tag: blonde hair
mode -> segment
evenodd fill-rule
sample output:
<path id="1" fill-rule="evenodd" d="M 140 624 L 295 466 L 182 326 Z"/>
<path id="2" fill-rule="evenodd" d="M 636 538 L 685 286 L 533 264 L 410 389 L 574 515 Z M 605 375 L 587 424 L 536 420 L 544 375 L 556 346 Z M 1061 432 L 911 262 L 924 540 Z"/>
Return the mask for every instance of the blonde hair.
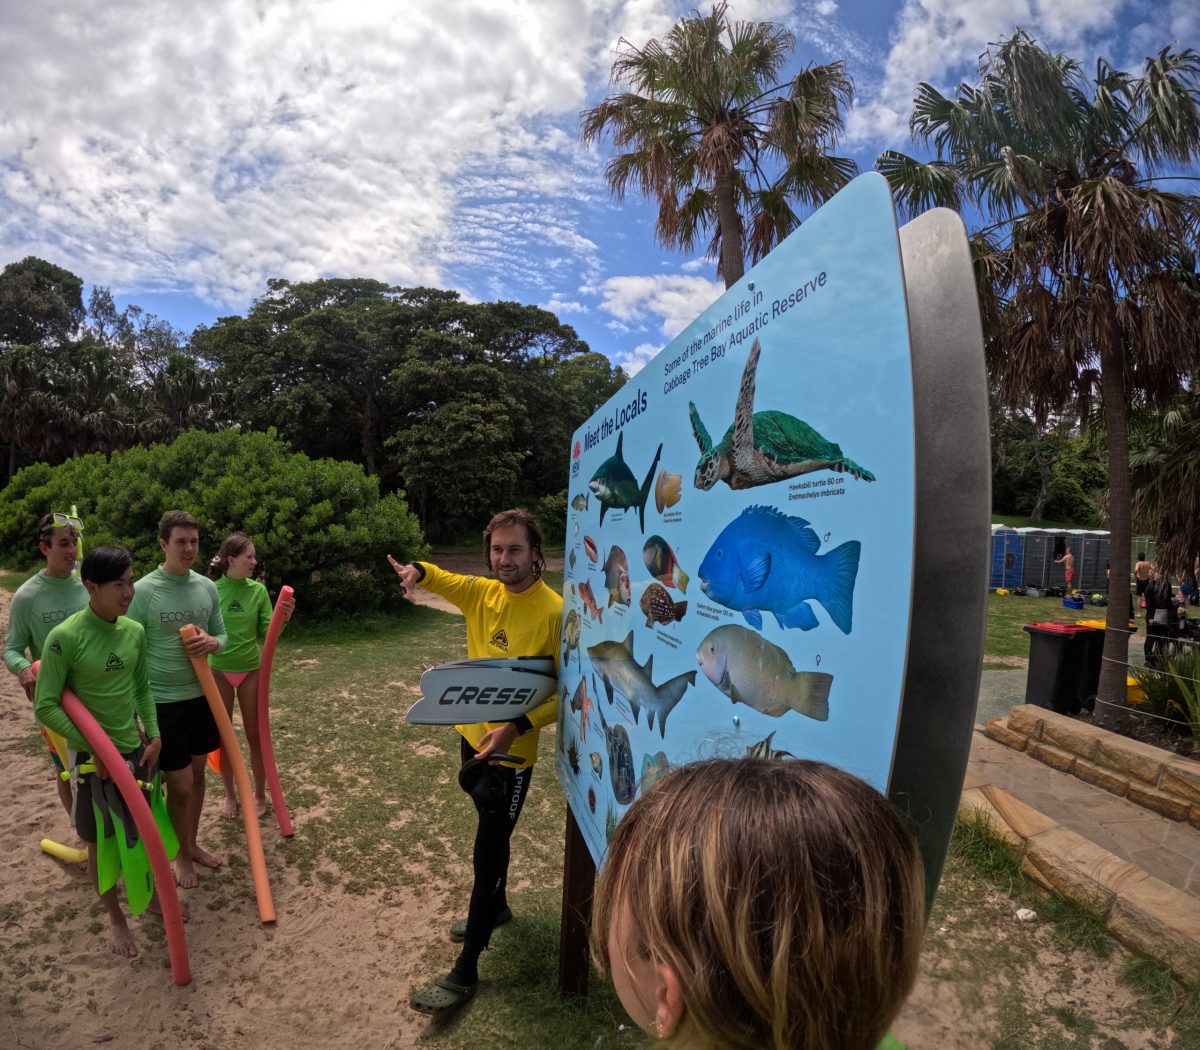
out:
<path id="1" fill-rule="evenodd" d="M 618 910 L 622 911 L 634 953 L 671 966 L 679 980 L 686 1013 L 679 1030 L 723 1050 L 863 1050 L 879 1044 L 915 981 L 925 917 L 923 868 L 915 839 L 892 804 L 862 780 L 821 762 L 742 758 L 689 764 L 664 776 L 635 801 L 615 831 L 594 901 L 593 958 L 601 974 L 609 970 L 608 932 Z"/>

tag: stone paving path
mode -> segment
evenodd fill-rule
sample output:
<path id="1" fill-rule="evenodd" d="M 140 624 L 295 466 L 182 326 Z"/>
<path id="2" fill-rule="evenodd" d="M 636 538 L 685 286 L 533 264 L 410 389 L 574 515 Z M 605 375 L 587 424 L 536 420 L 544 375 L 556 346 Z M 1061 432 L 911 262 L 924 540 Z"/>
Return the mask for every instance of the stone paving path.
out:
<path id="1" fill-rule="evenodd" d="M 1200 899 L 1200 830 L 1150 811 L 985 737 L 979 728 L 989 720 L 1006 716 L 1011 708 L 1025 702 L 1026 670 L 983 671 L 969 769 L 984 781 L 996 785 L 1023 802 L 1117 856 L 1135 864 L 1161 880 Z M 1142 638 L 1135 636 L 1131 643 L 1131 657 L 1140 662 Z"/>

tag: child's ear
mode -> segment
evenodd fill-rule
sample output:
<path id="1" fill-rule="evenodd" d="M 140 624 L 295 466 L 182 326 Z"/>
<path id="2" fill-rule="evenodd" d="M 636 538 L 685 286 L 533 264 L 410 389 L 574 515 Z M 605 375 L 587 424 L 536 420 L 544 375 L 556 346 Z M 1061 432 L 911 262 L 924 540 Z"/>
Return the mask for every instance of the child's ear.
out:
<path id="1" fill-rule="evenodd" d="M 655 1033 L 660 1038 L 669 1038 L 674 1035 L 683 1019 L 686 1008 L 680 980 L 672 967 L 663 961 L 656 965 L 656 994 Z"/>

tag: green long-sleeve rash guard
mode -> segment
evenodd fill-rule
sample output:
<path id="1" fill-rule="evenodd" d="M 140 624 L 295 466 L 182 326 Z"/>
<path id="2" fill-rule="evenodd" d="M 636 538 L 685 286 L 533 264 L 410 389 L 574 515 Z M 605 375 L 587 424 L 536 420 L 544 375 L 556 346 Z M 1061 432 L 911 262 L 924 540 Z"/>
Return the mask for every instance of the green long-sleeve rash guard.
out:
<path id="1" fill-rule="evenodd" d="M 159 735 L 156 708 L 149 688 L 145 632 L 141 625 L 121 616 L 113 624 L 100 618 L 88 606 L 52 630 L 46 640 L 36 686 L 34 710 L 38 722 L 63 736 L 73 749 L 91 751 L 91 747 L 61 706 L 62 689 L 70 688 L 84 704 L 119 751 L 130 752 L 140 744 L 134 713 L 151 739 Z"/>
<path id="2" fill-rule="evenodd" d="M 212 581 L 192 571 L 184 575 L 169 573 L 161 566 L 135 582 L 135 598 L 129 608 L 129 618 L 145 626 L 149 677 L 154 698 L 159 704 L 202 696 L 203 692 L 179 633 L 184 624 L 192 623 L 218 640 L 221 652 L 227 645 L 227 637 L 216 586 Z"/>
<path id="3" fill-rule="evenodd" d="M 27 649 L 33 661 L 40 659 L 47 637 L 52 629 L 62 623 L 73 614 L 89 604 L 88 592 L 79 577 L 73 573 L 65 578 L 52 577 L 41 571 L 24 583 L 15 593 L 10 606 L 5 648 L 5 663 L 10 673 L 17 674 L 31 665 L 31 659 L 25 654 Z"/>

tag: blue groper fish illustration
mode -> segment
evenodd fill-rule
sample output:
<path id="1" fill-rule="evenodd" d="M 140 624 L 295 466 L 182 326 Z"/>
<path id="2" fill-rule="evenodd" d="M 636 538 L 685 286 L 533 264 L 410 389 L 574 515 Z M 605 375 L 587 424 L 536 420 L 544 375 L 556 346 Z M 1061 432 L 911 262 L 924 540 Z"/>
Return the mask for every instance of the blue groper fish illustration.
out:
<path id="1" fill-rule="evenodd" d="M 762 628 L 761 610 L 771 612 L 781 627 L 810 630 L 818 626 L 818 620 L 808 601 L 819 601 L 840 630 L 849 635 L 852 625 L 852 601 L 861 548 L 859 541 L 847 541 L 825 555 L 817 555 L 820 539 L 804 518 L 786 516 L 770 506 L 751 506 L 724 528 L 703 559 L 698 572 L 704 594 L 711 600 L 743 614 L 746 621 L 757 630 Z"/>

